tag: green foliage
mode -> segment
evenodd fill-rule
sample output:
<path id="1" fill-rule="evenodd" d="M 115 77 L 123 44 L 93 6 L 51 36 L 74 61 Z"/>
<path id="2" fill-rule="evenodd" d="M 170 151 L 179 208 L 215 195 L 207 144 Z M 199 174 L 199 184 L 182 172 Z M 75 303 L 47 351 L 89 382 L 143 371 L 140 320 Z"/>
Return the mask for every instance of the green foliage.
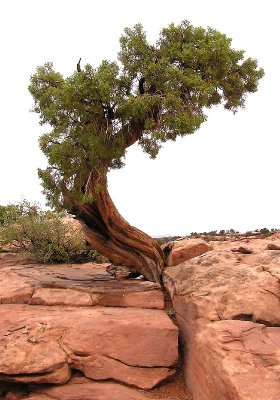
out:
<path id="1" fill-rule="evenodd" d="M 156 238 L 156 240 L 160 246 L 161 245 L 174 241 L 175 241 L 182 238 L 180 237 L 182 236 L 166 236 L 168 237 L 164 237 Z"/>
<path id="2" fill-rule="evenodd" d="M 268 237 L 272 235 L 273 235 L 273 232 L 274 234 L 276 230 L 274 229 L 269 230 L 268 228 L 263 228 L 258 231 L 265 237 Z"/>
<path id="3" fill-rule="evenodd" d="M 8 216 L 1 225 L 0 230 L 0 245 L 11 244 L 34 255 L 36 260 L 43 263 L 57 263 L 84 260 L 94 260 L 98 258 L 97 252 L 86 245 L 81 230 L 77 227 L 65 222 L 65 214 L 60 214 L 50 211 L 44 211 L 36 204 L 24 200 L 16 205 L 10 205 L 5 207 L 1 206 L 1 209 L 9 210 Z"/>
<path id="4" fill-rule="evenodd" d="M 169 309 L 167 312 L 167 315 L 171 318 L 175 318 L 176 316 L 176 311 L 172 308 L 173 309 Z"/>
<path id="5" fill-rule="evenodd" d="M 18 205 L 14 205 L 10 204 L 11 205 L 3 206 L 0 205 L 0 226 L 4 226 L 5 224 L 9 223 L 9 221 L 14 219 L 14 218 L 20 211 Z"/>
<path id="6" fill-rule="evenodd" d="M 29 90 L 34 99 L 34 111 L 40 115 L 40 124 L 47 124 L 50 128 L 49 132 L 41 136 L 39 145 L 49 161 L 48 169 L 39 172 L 49 204 L 70 210 L 74 199 L 79 202 L 87 200 L 87 185 L 89 174 L 105 166 L 112 168 L 122 168 L 126 149 L 133 141 L 135 134 L 140 145 L 152 158 L 156 157 L 163 143 L 181 136 L 194 133 L 207 118 L 205 110 L 220 103 L 227 109 L 235 112 L 244 106 L 247 94 L 256 91 L 259 79 L 264 75 L 263 70 L 258 68 L 256 60 L 249 58 L 244 60 L 244 51 L 231 48 L 231 40 L 221 33 L 211 28 L 194 27 L 187 20 L 178 25 L 171 24 L 162 31 L 156 45 L 149 44 L 141 24 L 126 29 L 120 39 L 119 63 L 104 61 L 95 69 L 87 64 L 83 70 L 65 78 L 54 70 L 51 62 L 39 67 L 31 79 Z"/>

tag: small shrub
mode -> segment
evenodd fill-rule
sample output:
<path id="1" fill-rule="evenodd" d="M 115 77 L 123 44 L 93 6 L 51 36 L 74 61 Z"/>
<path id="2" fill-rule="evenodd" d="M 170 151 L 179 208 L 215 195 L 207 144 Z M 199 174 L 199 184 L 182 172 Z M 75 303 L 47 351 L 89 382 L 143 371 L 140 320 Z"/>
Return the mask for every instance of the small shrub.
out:
<path id="1" fill-rule="evenodd" d="M 246 237 L 254 235 L 253 234 L 253 232 L 251 231 L 247 231 L 245 234 Z"/>
<path id="2" fill-rule="evenodd" d="M 231 230 L 227 230 L 226 233 L 229 234 L 233 234 L 231 235 L 236 234 L 237 234 L 240 232 L 233 229 L 229 229 Z"/>
<path id="3" fill-rule="evenodd" d="M 18 248 L 32 253 L 38 262 L 47 263 L 60 263 L 88 259 L 86 260 L 97 258 L 97 252 L 89 247 L 86 243 L 80 228 L 66 223 L 63 218 L 65 215 L 50 211 L 44 211 L 36 204 L 24 200 L 20 203 L 12 206 L 8 206 L 10 211 L 6 213 L 0 228 L 0 246 L 6 244 L 12 244 Z"/>
<path id="4" fill-rule="evenodd" d="M 176 316 L 176 311 L 173 309 L 169 309 L 167 312 L 168 316 L 171 318 Z"/>
<path id="5" fill-rule="evenodd" d="M 265 237 L 269 237 L 270 236 L 274 233 L 273 230 L 270 230 L 266 228 L 263 228 L 258 231 Z"/>

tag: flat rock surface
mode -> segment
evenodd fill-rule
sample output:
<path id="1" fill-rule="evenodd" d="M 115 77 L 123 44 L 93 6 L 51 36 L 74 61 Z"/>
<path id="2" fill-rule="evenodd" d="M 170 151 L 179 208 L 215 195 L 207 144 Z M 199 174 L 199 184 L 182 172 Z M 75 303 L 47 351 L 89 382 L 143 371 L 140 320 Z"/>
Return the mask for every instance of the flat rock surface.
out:
<path id="1" fill-rule="evenodd" d="M 213 250 L 165 271 L 164 281 L 173 300 L 173 306 L 177 314 L 177 319 L 184 347 L 185 359 L 185 377 L 187 385 L 193 392 L 193 400 L 214 400 L 218 399 L 237 400 L 278 400 L 280 396 L 280 286 L 279 278 L 280 268 L 280 251 L 274 248 L 280 244 L 279 238 L 275 236 L 267 239 L 247 239 L 236 241 L 209 242 Z M 241 246 L 250 250 L 250 254 L 231 251 Z M 273 250 L 269 250 L 269 243 L 274 243 Z"/>
<path id="2" fill-rule="evenodd" d="M 158 284 L 142 280 L 135 279 L 127 280 L 117 280 L 106 271 L 109 264 L 96 264 L 92 263 L 82 264 L 43 265 L 39 264 L 28 264 L 29 259 L 20 254 L 4 253 L 0 255 L 0 269 L 1 273 L 0 290 L 0 303 L 5 303 L 9 304 L 14 303 L 18 304 L 45 305 L 85 306 L 96 305 L 122 307 L 131 307 L 164 309 L 164 302 L 162 292 Z M 23 264 L 18 264 L 17 257 L 18 257 Z"/>

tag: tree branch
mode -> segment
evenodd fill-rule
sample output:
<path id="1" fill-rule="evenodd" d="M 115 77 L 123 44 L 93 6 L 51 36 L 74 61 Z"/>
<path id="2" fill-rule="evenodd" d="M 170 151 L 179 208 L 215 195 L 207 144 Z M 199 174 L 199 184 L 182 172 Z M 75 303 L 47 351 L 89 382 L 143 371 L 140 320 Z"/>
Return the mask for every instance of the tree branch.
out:
<path id="1" fill-rule="evenodd" d="M 77 71 L 78 73 L 81 72 L 81 65 L 80 67 L 81 58 L 80 58 L 78 63 L 77 64 Z"/>
<path id="2" fill-rule="evenodd" d="M 143 95 L 145 92 L 144 83 L 145 85 L 145 78 L 143 77 L 141 77 L 139 81 L 139 91 L 140 95 Z"/>

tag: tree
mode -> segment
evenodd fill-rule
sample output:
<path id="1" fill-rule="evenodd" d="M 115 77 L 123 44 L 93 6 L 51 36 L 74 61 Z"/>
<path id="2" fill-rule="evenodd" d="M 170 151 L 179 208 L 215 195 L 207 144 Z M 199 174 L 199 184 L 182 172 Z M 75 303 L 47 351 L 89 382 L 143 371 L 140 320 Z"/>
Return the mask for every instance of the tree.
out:
<path id="1" fill-rule="evenodd" d="M 157 242 L 144 233 L 128 224 L 118 212 L 109 195 L 107 188 L 107 174 L 110 169 L 123 167 L 127 148 L 136 142 L 154 159 L 163 143 L 195 132 L 206 119 L 206 110 L 214 105 L 221 104 L 228 110 L 235 112 L 244 106 L 247 93 L 256 92 L 259 79 L 264 75 L 263 70 L 258 68 L 256 60 L 250 58 L 244 59 L 244 52 L 231 48 L 231 40 L 221 33 L 212 29 L 195 28 L 184 20 L 179 26 L 172 24 L 162 30 L 156 45 L 149 44 L 140 23 L 131 28 L 126 28 L 120 39 L 120 50 L 117 62 L 103 61 L 97 69 L 87 64 L 82 70 L 79 60 L 77 71 L 65 78 L 53 69 L 52 62 L 40 66 L 31 78 L 29 90 L 34 99 L 34 111 L 40 115 L 40 124 L 47 124 L 50 128 L 49 133 L 41 135 L 40 146 L 50 165 L 44 170 L 38 170 L 49 205 L 66 210 L 83 222 L 83 227 L 88 243 L 115 263 L 135 268 L 150 280 L 160 282 L 166 258 Z"/>

